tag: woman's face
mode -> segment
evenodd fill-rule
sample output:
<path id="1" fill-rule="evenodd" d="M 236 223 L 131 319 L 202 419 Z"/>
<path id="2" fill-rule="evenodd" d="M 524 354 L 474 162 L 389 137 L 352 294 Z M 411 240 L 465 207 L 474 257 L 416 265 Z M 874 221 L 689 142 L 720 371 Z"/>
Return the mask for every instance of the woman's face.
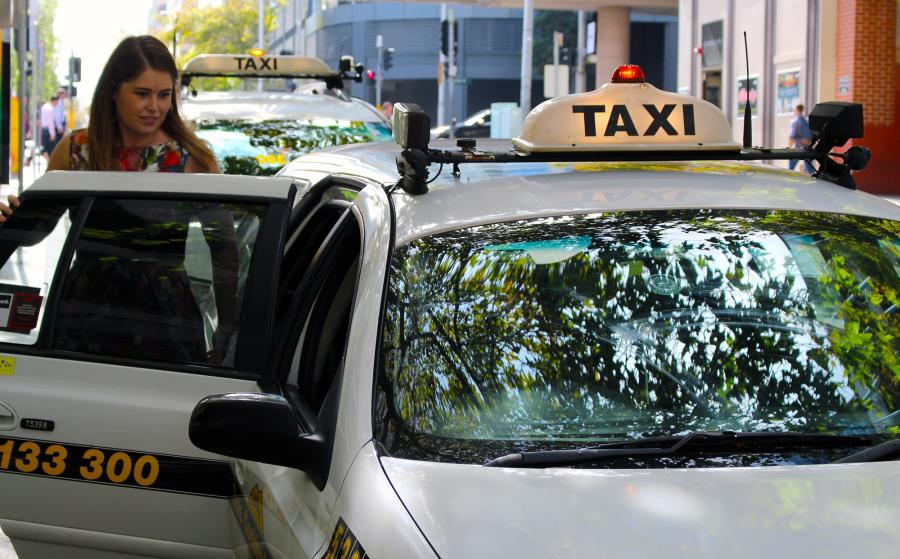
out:
<path id="1" fill-rule="evenodd" d="M 149 68 L 132 80 L 121 84 L 113 97 L 119 122 L 123 135 L 123 142 L 128 146 L 132 141 L 151 140 L 160 128 L 173 102 L 172 93 L 174 83 L 170 73 Z"/>

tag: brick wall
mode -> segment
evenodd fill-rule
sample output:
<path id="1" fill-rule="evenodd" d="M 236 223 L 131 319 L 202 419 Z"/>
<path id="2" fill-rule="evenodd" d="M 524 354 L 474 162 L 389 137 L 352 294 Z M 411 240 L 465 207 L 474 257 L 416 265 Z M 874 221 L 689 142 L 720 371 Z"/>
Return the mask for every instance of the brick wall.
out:
<path id="1" fill-rule="evenodd" d="M 859 102 L 864 105 L 865 121 L 866 126 L 891 126 L 895 124 L 896 60 L 896 24 L 897 0 L 841 0 L 837 3 L 836 88 L 838 100 Z"/>

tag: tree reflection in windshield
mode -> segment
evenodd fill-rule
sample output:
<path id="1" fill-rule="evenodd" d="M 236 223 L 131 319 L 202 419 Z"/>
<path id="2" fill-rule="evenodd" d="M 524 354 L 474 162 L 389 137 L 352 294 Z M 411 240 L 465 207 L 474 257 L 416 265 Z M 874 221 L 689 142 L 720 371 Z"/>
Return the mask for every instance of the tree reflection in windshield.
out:
<path id="1" fill-rule="evenodd" d="M 614 213 L 558 217 L 484 226 L 421 239 L 397 250 L 392 264 L 383 340 L 381 420 L 391 417 L 409 432 L 454 438 L 506 440 L 601 441 L 674 434 L 694 430 L 782 430 L 900 434 L 897 410 L 900 396 L 898 293 L 900 289 L 900 223 L 891 221 L 807 211 L 690 211 Z"/>
<path id="2" fill-rule="evenodd" d="M 248 120 L 202 120 L 196 123 L 196 133 L 210 145 L 225 174 L 258 175 L 273 175 L 289 161 L 308 152 L 334 146 L 388 139 L 392 132 L 382 123 L 317 118 L 291 121 L 281 120 L 254 121 Z"/>

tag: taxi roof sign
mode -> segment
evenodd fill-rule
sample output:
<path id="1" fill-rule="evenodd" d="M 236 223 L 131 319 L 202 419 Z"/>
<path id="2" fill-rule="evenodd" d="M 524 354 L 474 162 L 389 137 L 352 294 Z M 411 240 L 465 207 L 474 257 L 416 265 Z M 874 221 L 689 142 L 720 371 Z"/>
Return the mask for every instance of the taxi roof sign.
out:
<path id="1" fill-rule="evenodd" d="M 609 83 L 594 91 L 552 99 L 540 104 L 530 112 L 524 122 L 520 136 L 512 140 L 515 147 L 526 153 L 553 152 L 587 152 L 632 150 L 653 151 L 740 151 L 741 145 L 733 139 L 731 126 L 719 108 L 699 98 L 662 91 L 648 83 Z"/>
<path id="2" fill-rule="evenodd" d="M 331 68 L 322 60 L 314 57 L 278 55 L 266 56 L 255 56 L 248 54 L 204 54 L 193 58 L 187 62 L 182 71 L 182 76 L 192 76 L 273 77 L 294 77 L 298 78 L 307 77 L 317 79 L 339 76 L 339 72 Z"/>

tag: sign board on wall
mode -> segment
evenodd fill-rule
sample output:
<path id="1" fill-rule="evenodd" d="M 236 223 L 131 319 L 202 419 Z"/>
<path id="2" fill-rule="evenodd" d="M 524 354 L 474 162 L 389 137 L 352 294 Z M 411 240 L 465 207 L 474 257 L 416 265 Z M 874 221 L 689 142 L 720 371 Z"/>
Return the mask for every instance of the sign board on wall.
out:
<path id="1" fill-rule="evenodd" d="M 799 68 L 777 71 L 776 80 L 777 87 L 776 96 L 776 113 L 780 115 L 792 114 L 796 106 L 801 103 L 800 85 L 801 81 L 801 71 Z"/>
<path id="2" fill-rule="evenodd" d="M 756 117 L 758 114 L 758 101 L 759 95 L 758 82 L 759 80 L 757 75 L 750 75 L 748 88 L 748 78 L 741 78 L 737 80 L 737 119 L 744 119 L 744 110 L 745 104 L 749 97 L 749 101 L 751 112 L 751 117 Z"/>
<path id="3" fill-rule="evenodd" d="M 596 21 L 592 21 L 587 23 L 586 28 L 586 34 L 585 53 L 588 55 L 596 53 Z"/>
<path id="4" fill-rule="evenodd" d="M 844 75 L 846 76 L 840 76 L 838 80 L 838 94 L 842 95 L 850 93 L 850 76 Z"/>
<path id="5" fill-rule="evenodd" d="M 723 58 L 723 20 L 703 24 L 701 29 L 702 51 L 702 67 L 705 68 L 721 66 Z"/>

